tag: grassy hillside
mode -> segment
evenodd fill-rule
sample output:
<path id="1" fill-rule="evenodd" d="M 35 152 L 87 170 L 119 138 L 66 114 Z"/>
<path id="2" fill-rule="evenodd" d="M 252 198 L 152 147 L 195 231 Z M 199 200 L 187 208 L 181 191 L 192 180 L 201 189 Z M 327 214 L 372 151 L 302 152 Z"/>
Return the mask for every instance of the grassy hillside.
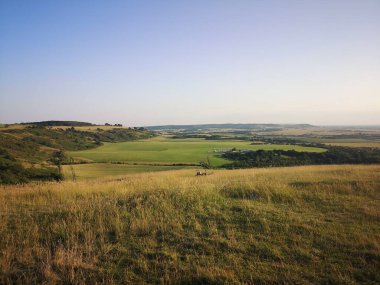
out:
<path id="1" fill-rule="evenodd" d="M 141 283 L 188 284 L 380 284 L 380 165 L 359 166 L 321 166 L 225 171 L 215 171 L 209 176 L 195 177 L 193 171 L 186 170 L 151 174 L 138 174 L 112 180 L 96 180 L 75 183 L 69 182 L 3 186 L 0 193 L 0 284 L 101 284 L 132 284 Z"/>
<path id="2" fill-rule="evenodd" d="M 100 162 L 121 161 L 135 163 L 150 163 L 171 164 L 175 163 L 194 164 L 199 164 L 200 161 L 206 161 L 209 159 L 212 166 L 219 166 L 229 162 L 216 154 L 213 149 L 231 149 L 233 148 L 255 150 L 262 149 L 269 150 L 278 149 L 303 151 L 322 152 L 326 150 L 319 148 L 290 145 L 278 145 L 274 144 L 262 145 L 252 145 L 250 141 L 236 141 L 230 140 L 224 141 L 220 140 L 188 139 L 176 139 L 157 137 L 152 139 L 119 143 L 107 143 L 100 147 L 95 149 L 81 151 L 69 152 L 69 155 L 75 158 L 95 161 Z"/>
<path id="3" fill-rule="evenodd" d="M 77 129 L 73 127 L 57 128 L 31 126 L 15 127 L 0 128 L 0 184 L 5 183 L 5 184 L 26 182 L 32 180 L 60 180 L 62 176 L 57 167 L 55 160 L 57 153 L 61 153 L 70 150 L 81 150 L 94 148 L 100 146 L 104 142 L 117 142 L 148 138 L 154 136 L 154 134 L 143 129 L 133 128 L 123 128 L 103 129 L 99 128 L 88 131 Z M 60 163 L 68 162 L 68 157 L 62 156 Z"/>

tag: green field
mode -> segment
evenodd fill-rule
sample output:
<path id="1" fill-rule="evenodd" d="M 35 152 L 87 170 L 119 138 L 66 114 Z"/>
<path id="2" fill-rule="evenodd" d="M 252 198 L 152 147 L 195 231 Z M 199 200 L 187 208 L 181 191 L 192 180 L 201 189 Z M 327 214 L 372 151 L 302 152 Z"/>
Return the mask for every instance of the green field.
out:
<path id="1" fill-rule="evenodd" d="M 162 166 L 140 165 L 117 164 L 105 163 L 92 163 L 90 164 L 64 165 L 63 168 L 63 172 L 65 179 L 69 180 L 73 180 L 73 174 L 72 169 L 73 169 L 76 180 L 91 179 L 107 177 L 107 176 L 120 175 L 132 174 L 146 172 L 152 172 L 169 170 L 185 168 L 187 167 L 173 166 Z"/>
<path id="2" fill-rule="evenodd" d="M 275 144 L 259 145 L 251 145 L 249 141 L 237 141 L 227 140 L 223 141 L 215 140 L 193 139 L 174 139 L 161 137 L 145 140 L 116 143 L 104 143 L 104 145 L 95 149 L 69 152 L 69 155 L 77 159 L 98 162 L 125 162 L 143 164 L 176 164 L 180 163 L 187 164 L 199 164 L 200 161 L 209 161 L 212 166 L 220 166 L 229 162 L 219 156 L 214 150 L 221 149 L 230 149 L 234 148 L 248 150 L 257 150 L 261 149 L 268 150 L 280 149 L 285 150 L 293 150 L 309 152 L 321 152 L 326 151 L 321 148 L 307 147 L 291 145 L 279 145 Z"/>
<path id="3" fill-rule="evenodd" d="M 366 142 L 328 142 L 324 143 L 324 144 L 336 146 L 349 147 L 365 147 L 376 148 L 380 148 L 380 142 L 372 141 L 374 142 L 368 141 Z"/>
<path id="4" fill-rule="evenodd" d="M 299 140 L 311 143 L 318 143 L 335 146 L 350 147 L 365 147 L 376 148 L 380 148 L 380 142 L 378 139 L 364 138 L 358 138 L 354 137 L 350 138 L 337 138 L 333 139 L 329 138 L 325 138 L 321 137 L 323 138 L 302 138 Z"/>

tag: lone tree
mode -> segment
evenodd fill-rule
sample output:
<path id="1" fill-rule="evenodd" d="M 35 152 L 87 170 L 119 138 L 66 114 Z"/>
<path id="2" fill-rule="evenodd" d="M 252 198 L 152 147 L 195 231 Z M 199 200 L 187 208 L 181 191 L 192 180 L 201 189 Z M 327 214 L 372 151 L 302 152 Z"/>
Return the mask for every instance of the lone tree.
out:
<path id="1" fill-rule="evenodd" d="M 65 157 L 64 151 L 60 150 L 55 152 L 54 151 L 51 161 L 57 166 L 59 174 L 61 174 L 62 169 L 61 168 L 62 162 L 64 161 Z"/>

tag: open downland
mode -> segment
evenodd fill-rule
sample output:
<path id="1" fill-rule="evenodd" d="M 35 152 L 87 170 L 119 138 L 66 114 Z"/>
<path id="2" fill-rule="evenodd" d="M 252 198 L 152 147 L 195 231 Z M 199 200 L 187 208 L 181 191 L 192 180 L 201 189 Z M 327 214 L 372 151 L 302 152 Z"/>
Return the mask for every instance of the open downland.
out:
<path id="1" fill-rule="evenodd" d="M 222 141 L 198 139 L 173 139 L 160 137 L 147 140 L 129 142 L 113 143 L 107 143 L 95 149 L 80 151 L 69 152 L 69 155 L 77 159 L 80 159 L 98 162 L 123 162 L 147 164 L 173 164 L 177 163 L 192 164 L 198 164 L 202 161 L 206 162 L 209 161 L 212 166 L 219 166 L 230 162 L 218 156 L 213 149 L 229 149 L 233 148 L 251 150 L 256 150 L 260 149 L 269 150 L 277 149 L 316 152 L 322 152 L 326 150 L 320 148 L 306 147 L 291 145 L 276 145 L 272 144 L 262 145 L 252 145 L 247 141 L 234 141 L 228 140 Z"/>
<path id="2" fill-rule="evenodd" d="M 45 183 L 0 187 L 0 284 L 254 284 L 380 284 L 380 166 L 315 166 L 225 171 L 214 171 L 210 176 L 194 177 L 193 171 L 185 170 L 131 175 L 113 180 L 92 180 L 80 182 Z"/>

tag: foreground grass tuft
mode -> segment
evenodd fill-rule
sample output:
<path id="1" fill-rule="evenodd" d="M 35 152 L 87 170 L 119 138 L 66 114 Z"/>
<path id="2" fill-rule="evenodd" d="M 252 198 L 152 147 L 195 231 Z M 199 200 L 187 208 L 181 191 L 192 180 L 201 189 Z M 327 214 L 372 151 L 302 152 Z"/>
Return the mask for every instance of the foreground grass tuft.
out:
<path id="1" fill-rule="evenodd" d="M 110 284 L 131 283 L 196 284 L 353 284 L 357 283 L 378 284 L 380 280 L 380 166 L 311 166 L 305 167 L 226 171 L 216 171 L 207 177 L 194 177 L 194 173 L 188 170 L 149 174 L 139 174 L 110 179 L 81 182 L 45 183 L 21 186 L 8 186 L 0 188 L 0 284 Z"/>

